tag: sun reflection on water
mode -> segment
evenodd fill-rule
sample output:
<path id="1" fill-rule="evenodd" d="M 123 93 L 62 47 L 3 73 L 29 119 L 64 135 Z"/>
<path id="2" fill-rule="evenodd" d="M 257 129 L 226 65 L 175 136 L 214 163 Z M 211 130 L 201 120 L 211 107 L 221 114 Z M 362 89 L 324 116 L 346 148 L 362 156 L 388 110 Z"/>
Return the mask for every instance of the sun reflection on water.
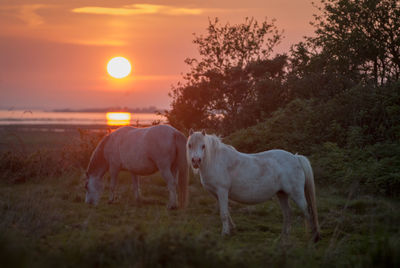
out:
<path id="1" fill-rule="evenodd" d="M 129 112 L 107 112 L 106 116 L 107 120 L 107 125 L 113 126 L 117 126 L 130 125 L 131 115 Z"/>

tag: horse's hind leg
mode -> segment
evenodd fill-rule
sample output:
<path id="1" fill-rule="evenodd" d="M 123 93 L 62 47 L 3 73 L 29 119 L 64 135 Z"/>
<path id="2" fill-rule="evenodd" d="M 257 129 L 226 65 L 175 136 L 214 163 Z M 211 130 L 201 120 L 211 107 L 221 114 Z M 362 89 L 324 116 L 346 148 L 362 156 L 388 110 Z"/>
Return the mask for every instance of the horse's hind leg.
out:
<path id="1" fill-rule="evenodd" d="M 283 223 L 282 236 L 283 238 L 287 238 L 288 235 L 290 230 L 291 220 L 291 213 L 289 203 L 288 194 L 282 191 L 277 192 L 277 196 L 279 200 L 283 215 Z"/>
<path id="2" fill-rule="evenodd" d="M 136 203 L 139 205 L 141 200 L 140 199 L 140 189 L 139 176 L 136 175 L 132 173 L 131 172 L 132 178 L 133 192 Z"/>
<path id="3" fill-rule="evenodd" d="M 175 209 L 178 207 L 177 204 L 177 196 L 176 189 L 177 181 L 175 177 L 172 174 L 171 170 L 168 168 L 166 169 L 160 170 L 161 172 L 162 177 L 166 180 L 168 189 L 169 191 L 169 201 L 168 206 L 167 204 L 168 209 Z"/>
<path id="4" fill-rule="evenodd" d="M 109 203 L 113 203 L 115 200 L 115 192 L 117 183 L 117 179 L 119 171 L 119 168 L 112 167 L 111 166 L 109 170 L 110 176 L 110 190 Z"/>
<path id="5" fill-rule="evenodd" d="M 230 215 L 229 216 L 229 223 L 231 231 L 235 231 L 236 227 Z"/>
<path id="6" fill-rule="evenodd" d="M 304 192 L 300 191 L 297 191 L 291 195 L 291 197 L 301 210 L 303 213 L 307 222 L 309 223 L 312 230 L 314 230 L 314 225 L 312 220 L 308 211 L 308 207 Z"/>

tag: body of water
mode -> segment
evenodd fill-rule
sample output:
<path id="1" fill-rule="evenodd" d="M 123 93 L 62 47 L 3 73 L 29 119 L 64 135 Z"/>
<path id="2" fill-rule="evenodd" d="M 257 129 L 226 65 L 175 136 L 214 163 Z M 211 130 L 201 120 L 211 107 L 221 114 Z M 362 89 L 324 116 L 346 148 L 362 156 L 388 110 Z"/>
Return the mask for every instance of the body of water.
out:
<path id="1" fill-rule="evenodd" d="M 0 110 L 0 125 L 109 125 L 110 121 L 107 120 L 107 113 L 97 113 L 75 112 L 56 112 L 36 110 Z M 164 122 L 166 118 L 152 113 L 131 113 L 129 124 L 134 125 L 149 125 L 156 121 Z"/>

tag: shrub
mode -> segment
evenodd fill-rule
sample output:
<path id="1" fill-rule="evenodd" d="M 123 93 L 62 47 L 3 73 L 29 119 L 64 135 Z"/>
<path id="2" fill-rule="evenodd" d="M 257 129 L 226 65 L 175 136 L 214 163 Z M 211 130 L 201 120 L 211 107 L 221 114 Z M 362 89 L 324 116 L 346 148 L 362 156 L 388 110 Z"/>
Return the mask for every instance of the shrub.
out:
<path id="1" fill-rule="evenodd" d="M 29 154 L 25 154 L 14 151 L 8 151 L 0 154 L 0 180 L 10 183 L 22 183 L 32 179 L 43 178 L 58 176 L 65 172 L 77 170 L 82 170 L 86 169 L 92 153 L 100 139 L 104 136 L 105 132 L 95 132 L 88 130 L 84 130 L 78 129 L 80 136 L 79 142 L 75 143 L 65 144 L 61 150 L 51 150 L 41 149 Z"/>
<path id="2" fill-rule="evenodd" d="M 400 144 L 384 143 L 380 143 L 361 149 L 351 148 L 353 149 L 340 148 L 337 144 L 331 143 L 326 143 L 320 147 L 320 151 L 315 153 L 310 157 L 312 161 L 316 179 L 320 182 L 341 185 L 347 187 L 352 183 L 357 182 L 370 192 L 394 196 L 400 194 L 400 174 L 399 170 L 400 164 Z"/>
<path id="3" fill-rule="evenodd" d="M 56 158 L 55 153 L 44 150 L 40 150 L 30 154 L 26 155 L 18 153 L 10 152 L 6 152 L 0 155 L 0 179 L 8 182 L 15 183 L 22 183 L 33 178 L 42 177 L 47 177 L 55 175 L 59 175 L 63 170 L 63 164 L 57 156 Z"/>
<path id="4" fill-rule="evenodd" d="M 274 112 L 272 116 L 265 121 L 249 128 L 240 130 L 225 138 L 225 142 L 231 144 L 241 151 L 253 153 L 278 148 L 310 156 L 313 161 L 313 165 L 319 179 L 325 181 L 347 185 L 353 181 L 358 181 L 367 189 L 385 194 L 394 195 L 400 192 L 400 111 L 398 103 L 400 103 L 399 83 L 389 87 L 375 88 L 355 87 L 340 94 L 325 102 L 314 100 L 294 100 L 284 108 Z"/>
<path id="5" fill-rule="evenodd" d="M 62 151 L 62 155 L 63 159 L 67 160 L 68 164 L 72 167 L 82 169 L 86 169 L 90 159 L 92 153 L 97 146 L 97 145 L 107 132 L 103 131 L 99 131 L 97 132 L 78 128 L 79 135 L 79 139 L 78 143 L 73 144 L 69 144 L 64 147 Z"/>

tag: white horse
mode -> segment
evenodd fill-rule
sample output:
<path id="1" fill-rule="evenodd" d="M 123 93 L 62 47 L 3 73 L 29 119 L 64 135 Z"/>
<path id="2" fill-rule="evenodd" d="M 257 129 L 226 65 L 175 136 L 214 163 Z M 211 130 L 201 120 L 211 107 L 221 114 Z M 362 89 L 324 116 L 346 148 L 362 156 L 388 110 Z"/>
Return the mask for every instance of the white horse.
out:
<path id="1" fill-rule="evenodd" d="M 97 205 L 103 190 L 103 184 L 102 179 L 105 173 L 109 171 L 111 179 L 110 185 L 111 190 L 109 202 L 114 201 L 114 193 L 117 181 L 117 177 L 120 170 L 126 170 L 131 172 L 135 198 L 139 203 L 140 197 L 138 175 L 150 175 L 159 170 L 163 178 L 166 180 L 169 192 L 169 199 L 168 208 L 171 209 L 177 208 L 177 197 L 176 188 L 179 193 L 179 207 L 186 207 L 188 200 L 188 164 L 186 160 L 186 137 L 180 132 L 171 126 L 161 125 L 145 128 L 122 127 L 104 137 L 97 146 L 92 155 L 86 173 L 87 180 L 86 185 L 86 203 Z"/>
<path id="2" fill-rule="evenodd" d="M 300 208 L 309 222 L 312 230 L 314 243 L 320 239 L 313 173 L 310 163 L 306 157 L 299 155 L 295 155 L 283 150 L 273 150 L 252 154 L 240 153 L 231 146 L 222 143 L 219 138 L 213 135 L 208 135 L 204 132 L 191 132 L 187 142 L 187 154 L 188 160 L 195 173 L 199 171 L 201 182 L 204 188 L 217 198 L 219 205 L 220 215 L 222 223 L 222 235 L 231 234 L 231 230 L 235 227 L 229 213 L 228 204 L 228 199 L 247 204 L 256 204 L 266 201 L 276 194 L 278 198 L 283 212 L 284 222 L 282 237 L 287 237 L 290 227 L 290 209 L 288 200 L 289 196 Z"/>

